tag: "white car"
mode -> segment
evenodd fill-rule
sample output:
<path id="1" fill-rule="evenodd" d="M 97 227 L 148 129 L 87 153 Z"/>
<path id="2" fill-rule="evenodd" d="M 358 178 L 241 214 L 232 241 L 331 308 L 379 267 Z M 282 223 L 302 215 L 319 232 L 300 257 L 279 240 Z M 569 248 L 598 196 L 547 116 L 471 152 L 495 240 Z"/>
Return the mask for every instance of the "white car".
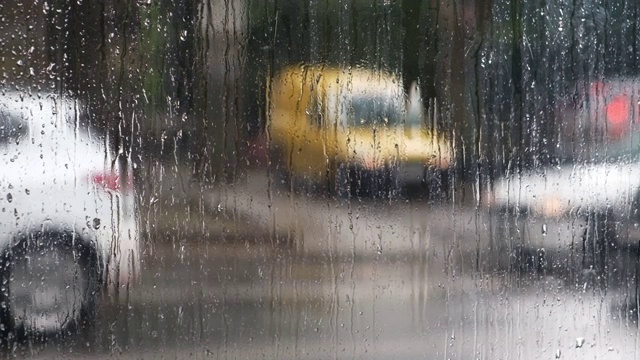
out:
<path id="1" fill-rule="evenodd" d="M 555 262 L 548 265 L 561 266 L 569 261 L 582 263 L 587 266 L 601 266 L 593 256 L 603 256 L 606 246 L 622 247 L 637 242 L 636 202 L 640 185 L 640 163 L 630 164 L 589 164 L 546 169 L 540 173 L 515 174 L 498 182 L 487 201 L 496 215 L 494 225 L 496 236 L 492 238 L 494 249 L 507 250 L 512 262 L 539 262 L 544 255 L 555 254 Z M 586 259 L 579 256 L 593 257 Z"/>
<path id="2" fill-rule="evenodd" d="M 49 94 L 34 94 L 14 92 L 0 93 L 0 274 L 2 278 L 0 293 L 2 330 L 20 333 L 47 333 L 77 328 L 90 324 L 97 302 L 111 295 L 117 295 L 140 277 L 138 209 L 134 200 L 130 166 L 123 166 L 114 157 L 104 136 L 89 131 L 87 112 L 79 102 Z"/>
<path id="3" fill-rule="evenodd" d="M 561 110 L 560 137 L 556 150 L 561 165 L 521 171 L 514 168 L 503 178 L 496 181 L 486 195 L 485 203 L 495 216 L 492 217 L 495 234 L 491 239 L 490 247 L 498 256 L 498 263 L 507 261 L 507 266 L 559 267 L 578 266 L 584 269 L 603 270 L 608 259 L 617 251 L 609 251 L 636 245 L 640 237 L 638 229 L 640 190 L 640 115 L 638 111 L 640 79 L 620 77 L 590 82 L 582 82 L 577 85 L 577 95 Z"/>

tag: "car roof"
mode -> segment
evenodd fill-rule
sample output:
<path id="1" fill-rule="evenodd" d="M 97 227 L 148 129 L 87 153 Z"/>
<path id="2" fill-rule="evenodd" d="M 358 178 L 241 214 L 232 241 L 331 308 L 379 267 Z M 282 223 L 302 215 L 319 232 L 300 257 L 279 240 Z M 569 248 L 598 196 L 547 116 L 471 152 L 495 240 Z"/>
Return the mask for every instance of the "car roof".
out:
<path id="1" fill-rule="evenodd" d="M 285 82 L 295 79 L 307 81 L 309 85 L 316 84 L 325 90 L 332 88 L 347 89 L 355 92 L 370 91 L 385 91 L 391 89 L 400 89 L 402 85 L 400 78 L 388 71 L 357 67 L 356 68 L 346 67 L 340 67 L 328 65 L 301 65 L 286 67 L 280 71 L 277 80 Z"/>

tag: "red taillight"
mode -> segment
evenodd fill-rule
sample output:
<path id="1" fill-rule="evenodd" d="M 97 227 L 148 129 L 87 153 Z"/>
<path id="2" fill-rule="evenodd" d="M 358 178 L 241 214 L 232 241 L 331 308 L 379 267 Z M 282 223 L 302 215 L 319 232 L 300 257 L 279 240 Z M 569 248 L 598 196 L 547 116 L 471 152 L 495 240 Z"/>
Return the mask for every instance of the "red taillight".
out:
<path id="1" fill-rule="evenodd" d="M 631 99 L 626 95 L 618 95 L 606 104 L 606 108 L 607 130 L 609 137 L 616 139 L 620 138 L 630 127 L 631 109 Z"/>
<path id="2" fill-rule="evenodd" d="M 632 116 L 634 116 L 632 106 L 632 100 L 627 91 L 628 89 L 622 84 L 612 83 L 614 84 L 607 84 L 597 81 L 592 83 L 590 88 L 591 102 L 591 118 L 595 125 L 599 128 L 606 131 L 607 138 L 612 139 L 618 139 L 631 129 Z M 602 117 L 598 116 L 600 113 Z"/>
<path id="3" fill-rule="evenodd" d="M 91 179 L 94 184 L 101 186 L 108 190 L 115 191 L 120 191 L 122 184 L 128 189 L 132 185 L 129 177 L 126 182 L 122 182 L 119 175 L 115 173 L 96 173 L 91 176 Z"/>
<path id="4" fill-rule="evenodd" d="M 628 123 L 630 118 L 630 109 L 631 111 L 630 101 L 629 97 L 625 95 L 619 95 L 607 104 L 606 111 L 607 121 L 611 124 L 619 124 Z"/>

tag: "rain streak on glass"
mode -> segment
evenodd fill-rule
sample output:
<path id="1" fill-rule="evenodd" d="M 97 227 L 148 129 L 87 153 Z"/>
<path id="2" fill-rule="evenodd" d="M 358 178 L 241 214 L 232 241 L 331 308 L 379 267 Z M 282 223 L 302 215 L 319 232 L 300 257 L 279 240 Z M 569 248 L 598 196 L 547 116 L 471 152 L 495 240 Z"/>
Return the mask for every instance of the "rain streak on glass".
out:
<path id="1" fill-rule="evenodd" d="M 2 352 L 11 357 L 64 358 L 223 358 L 314 359 L 637 358 L 640 220 L 640 81 L 639 4 L 631 0 L 460 0 L 141 0 L 137 1 L 0 3 L 0 43 L 3 49 L 0 112 L 0 330 Z"/>

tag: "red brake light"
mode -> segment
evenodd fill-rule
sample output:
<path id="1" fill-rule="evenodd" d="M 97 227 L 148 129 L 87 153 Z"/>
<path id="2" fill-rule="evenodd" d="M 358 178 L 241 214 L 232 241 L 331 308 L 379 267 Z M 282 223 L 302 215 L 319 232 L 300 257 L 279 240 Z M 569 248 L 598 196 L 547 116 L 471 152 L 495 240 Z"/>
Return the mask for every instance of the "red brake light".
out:
<path id="1" fill-rule="evenodd" d="M 606 138 L 614 140 L 618 140 L 627 132 L 631 130 L 631 125 L 634 115 L 632 105 L 632 99 L 628 92 L 628 88 L 622 84 L 606 84 L 600 81 L 596 81 L 590 84 L 591 103 L 589 104 L 591 113 L 590 114 L 592 125 L 606 132 Z"/>
<path id="2" fill-rule="evenodd" d="M 121 187 L 120 175 L 113 173 L 96 173 L 91 176 L 91 179 L 94 184 L 101 186 L 108 190 L 115 191 L 119 191 Z M 129 179 L 125 182 L 126 188 L 130 188 L 131 182 Z"/>
<path id="3" fill-rule="evenodd" d="M 606 106 L 606 115 L 608 132 L 610 137 L 616 139 L 620 138 L 626 130 L 628 130 L 630 125 L 631 107 L 631 103 L 630 98 L 626 95 L 619 95 L 612 99 Z"/>
<path id="4" fill-rule="evenodd" d="M 623 124 L 624 122 L 628 122 L 630 114 L 630 99 L 625 95 L 619 95 L 607 104 L 606 110 L 606 114 L 608 122 L 612 124 Z"/>

